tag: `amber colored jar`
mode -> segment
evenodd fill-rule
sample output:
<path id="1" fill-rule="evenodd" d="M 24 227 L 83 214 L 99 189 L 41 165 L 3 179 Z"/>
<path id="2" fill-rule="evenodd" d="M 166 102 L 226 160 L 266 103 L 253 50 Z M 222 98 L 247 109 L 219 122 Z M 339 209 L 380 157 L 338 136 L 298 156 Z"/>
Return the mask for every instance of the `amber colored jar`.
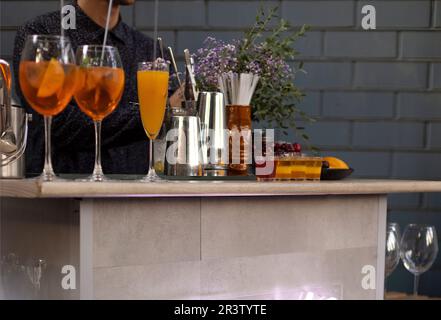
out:
<path id="1" fill-rule="evenodd" d="M 251 106 L 239 105 L 226 105 L 227 115 L 227 127 L 230 132 L 229 143 L 229 168 L 231 171 L 242 172 L 246 172 L 251 164 L 252 148 L 246 145 L 246 143 L 252 143 L 251 134 L 252 127 L 251 112 Z M 237 163 L 233 164 L 233 158 L 232 147 L 233 149 L 232 131 L 237 130 L 240 134 L 241 130 L 249 130 L 249 142 L 241 136 L 240 139 L 240 162 L 235 159 Z M 247 154 L 246 150 L 251 151 Z"/>

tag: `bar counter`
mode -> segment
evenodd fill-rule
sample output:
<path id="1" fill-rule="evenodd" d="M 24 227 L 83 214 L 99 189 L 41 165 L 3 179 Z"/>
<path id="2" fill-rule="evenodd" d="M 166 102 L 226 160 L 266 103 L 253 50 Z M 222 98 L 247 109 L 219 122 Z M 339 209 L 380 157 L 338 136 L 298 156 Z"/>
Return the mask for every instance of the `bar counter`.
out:
<path id="1" fill-rule="evenodd" d="M 369 194 L 407 193 L 418 192 L 441 192 L 441 181 L 395 180 L 383 180 L 351 179 L 340 181 L 333 181 L 277 182 L 235 181 L 171 181 L 156 183 L 144 183 L 128 180 L 112 180 L 102 183 L 68 181 L 43 183 L 36 179 L 27 179 L 23 180 L 0 180 L 0 196 L 5 197 L 28 198 L 61 198 L 65 197 L 72 198 L 93 198 L 114 197 L 118 198 L 135 197 L 157 198 L 162 197 L 186 197 L 191 196 L 196 197 L 251 196 L 269 196 L 284 195 L 288 196 L 303 195 L 336 195 Z"/>
<path id="2" fill-rule="evenodd" d="M 384 256 L 387 207 L 387 193 L 441 192 L 441 181 L 381 180 L 350 180 L 327 182 L 180 181 L 157 183 L 144 183 L 120 180 L 101 183 L 89 183 L 69 181 L 42 183 L 35 179 L 20 180 L 0 180 L 0 244 L 2 257 L 14 254 L 20 266 L 29 267 L 30 261 L 45 260 L 39 290 L 29 284 L 29 277 L 15 273 L 3 274 L 3 280 L 0 284 L 0 298 L 72 299 L 289 299 L 302 298 L 307 294 L 316 298 L 359 299 L 384 299 Z M 75 272 L 67 289 L 63 280 L 66 275 L 65 265 Z"/>

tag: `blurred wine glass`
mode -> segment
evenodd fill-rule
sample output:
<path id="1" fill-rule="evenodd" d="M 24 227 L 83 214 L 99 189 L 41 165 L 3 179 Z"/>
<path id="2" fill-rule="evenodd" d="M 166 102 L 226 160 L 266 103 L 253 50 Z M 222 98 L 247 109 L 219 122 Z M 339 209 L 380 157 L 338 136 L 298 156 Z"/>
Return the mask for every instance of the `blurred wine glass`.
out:
<path id="1" fill-rule="evenodd" d="M 398 264 L 400 259 L 400 236 L 399 225 L 395 223 L 390 223 L 387 225 L 386 238 L 385 273 L 385 277 L 387 277 L 394 271 Z"/>
<path id="2" fill-rule="evenodd" d="M 401 229 L 399 224 L 395 222 L 389 222 L 388 225 L 388 229 L 389 227 L 396 232 L 399 243 L 401 240 L 402 235 L 401 233 Z"/>
<path id="3" fill-rule="evenodd" d="M 401 258 L 406 269 L 414 275 L 414 286 L 413 293 L 416 297 L 418 293 L 419 276 L 430 268 L 433 264 L 438 253 L 438 241 L 435 227 L 431 226 L 415 224 L 409 224 L 405 229 L 400 243 L 401 251 Z"/>

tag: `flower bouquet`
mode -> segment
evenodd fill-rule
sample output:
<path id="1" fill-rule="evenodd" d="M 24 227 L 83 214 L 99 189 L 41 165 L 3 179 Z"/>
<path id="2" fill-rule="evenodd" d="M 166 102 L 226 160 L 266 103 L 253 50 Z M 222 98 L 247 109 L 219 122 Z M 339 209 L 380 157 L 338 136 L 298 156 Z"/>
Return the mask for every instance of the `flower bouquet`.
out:
<path id="1" fill-rule="evenodd" d="M 271 127 L 275 125 L 286 133 L 289 128 L 293 128 L 297 134 L 303 128 L 296 125 L 297 120 L 313 120 L 295 106 L 304 98 L 304 93 L 294 85 L 294 81 L 297 72 L 302 71 L 302 63 L 295 64 L 294 59 L 298 52 L 292 47 L 296 40 L 305 35 L 308 26 L 304 26 L 294 33 L 288 22 L 281 18 L 275 27 L 271 27 L 271 23 L 276 17 L 277 8 L 273 8 L 266 12 L 262 7 L 258 13 L 255 24 L 245 32 L 243 40 L 234 40 L 229 43 L 209 37 L 204 41 L 204 46 L 194 53 L 196 81 L 200 91 L 220 91 L 224 93 L 227 104 L 252 106 L 251 116 L 254 121 L 265 121 L 267 126 Z M 308 139 L 307 135 L 302 132 L 303 139 Z"/>

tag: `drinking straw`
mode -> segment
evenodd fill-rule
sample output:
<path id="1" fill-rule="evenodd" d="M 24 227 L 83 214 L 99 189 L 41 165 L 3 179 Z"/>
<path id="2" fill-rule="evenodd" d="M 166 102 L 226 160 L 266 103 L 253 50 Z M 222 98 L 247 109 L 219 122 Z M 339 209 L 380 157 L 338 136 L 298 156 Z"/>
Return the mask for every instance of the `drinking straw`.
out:
<path id="1" fill-rule="evenodd" d="M 64 30 L 62 20 L 63 22 L 63 14 L 64 0 L 60 0 L 60 23 L 61 37 L 65 36 L 64 35 Z"/>
<path id="2" fill-rule="evenodd" d="M 193 68 L 191 55 L 189 50 L 185 48 L 184 53 L 184 57 L 187 71 L 189 75 L 193 93 L 194 94 L 194 98 L 197 99 L 198 90 L 197 92 L 197 90 L 195 77 L 194 70 Z"/>
<path id="3" fill-rule="evenodd" d="M 158 19 L 159 1 L 157 0 L 155 0 L 154 7 L 154 31 L 153 40 L 154 38 L 153 62 L 156 61 L 156 57 L 157 43 L 156 39 L 158 38 Z"/>
<path id="4" fill-rule="evenodd" d="M 157 39 L 160 51 L 161 57 L 163 59 L 165 59 L 163 47 L 163 42 L 161 37 L 158 37 Z"/>
<path id="5" fill-rule="evenodd" d="M 109 25 L 110 21 L 110 17 L 112 6 L 113 0 L 109 0 L 109 4 L 108 9 L 106 23 L 104 37 L 103 43 L 103 47 L 101 57 L 100 65 L 102 66 L 103 61 L 105 52 L 104 47 L 106 45 L 108 33 Z"/>
<path id="6" fill-rule="evenodd" d="M 218 81 L 219 88 L 224 94 L 227 104 L 242 105 L 249 105 L 252 99 L 255 90 L 259 80 L 259 76 L 255 74 L 249 73 L 244 73 L 238 74 L 230 71 L 219 76 Z"/>
<path id="7" fill-rule="evenodd" d="M 180 78 L 179 73 L 176 62 L 173 51 L 173 49 L 169 46 L 168 48 L 170 56 L 171 61 L 173 65 L 174 71 L 175 69 L 177 80 L 180 88 L 182 85 L 182 83 Z"/>

